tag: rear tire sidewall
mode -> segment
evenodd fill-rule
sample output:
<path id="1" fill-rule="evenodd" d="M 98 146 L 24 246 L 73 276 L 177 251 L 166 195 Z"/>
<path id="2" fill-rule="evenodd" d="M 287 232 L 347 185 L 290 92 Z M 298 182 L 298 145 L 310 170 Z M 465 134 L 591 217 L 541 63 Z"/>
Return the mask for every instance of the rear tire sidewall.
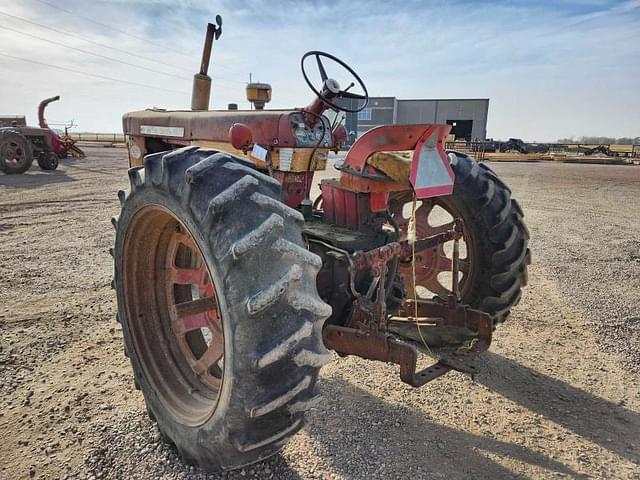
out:
<path id="1" fill-rule="evenodd" d="M 529 233 L 524 223 L 521 210 L 509 189 L 490 168 L 469 156 L 457 154 L 451 164 L 456 176 L 453 194 L 444 198 L 458 209 L 465 223 L 466 234 L 472 238 L 474 253 L 472 260 L 473 274 L 470 279 L 472 283 L 465 287 L 463 302 L 474 308 L 489 312 L 496 323 L 503 322 L 509 314 L 511 308 L 519 303 L 522 288 L 527 284 L 527 268 L 531 260 L 528 244 Z"/>
<path id="2" fill-rule="evenodd" d="M 144 207 L 158 205 L 167 209 L 182 222 L 194 240 L 201 252 L 215 286 L 222 316 L 224 340 L 224 369 L 221 389 L 218 394 L 217 405 L 211 416 L 200 426 L 190 426 L 182 424 L 162 403 L 157 396 L 150 393 L 155 391 L 144 370 L 132 341 L 132 334 L 127 323 L 128 314 L 124 311 L 119 312 L 124 332 L 125 343 L 148 407 L 157 421 L 161 431 L 167 433 L 169 437 L 186 439 L 195 448 L 204 441 L 201 437 L 203 433 L 220 431 L 226 417 L 231 414 L 232 404 L 231 400 L 233 387 L 234 364 L 233 331 L 233 309 L 228 308 L 226 302 L 222 281 L 219 277 L 214 255 L 210 250 L 208 242 L 201 236 L 199 227 L 189 211 L 170 195 L 159 189 L 145 187 L 137 190 L 128 201 L 120 216 L 116 238 L 116 285 L 119 306 L 126 305 L 125 291 L 127 287 L 118 274 L 124 271 L 124 256 L 119 253 L 124 251 L 124 244 L 127 227 L 135 215 L 139 214 Z M 220 452 L 219 461 L 223 464 L 224 452 Z"/>
<path id="3" fill-rule="evenodd" d="M 113 218 L 116 235 L 114 253 L 114 286 L 118 300 L 118 316 L 123 328 L 125 351 L 131 360 L 138 389 L 142 390 L 150 417 L 157 422 L 162 438 L 173 443 L 182 460 L 208 470 L 235 469 L 260 461 L 280 451 L 288 439 L 304 426 L 304 414 L 319 398 L 317 383 L 320 367 L 333 358 L 322 342 L 322 325 L 332 310 L 317 294 L 316 279 L 322 260 L 305 248 L 302 235 L 303 216 L 280 201 L 280 183 L 229 154 L 187 147 L 146 156 L 144 166 L 128 169 L 130 189 L 117 192 L 121 203 L 120 218 Z M 176 355 L 175 343 L 179 343 L 171 328 L 176 297 L 170 294 L 171 283 L 178 284 L 167 271 L 176 265 L 167 246 L 182 229 L 194 244 L 191 248 L 208 269 L 218 300 L 224 338 L 223 376 L 217 397 L 200 390 L 198 382 L 184 367 L 181 356 Z"/>

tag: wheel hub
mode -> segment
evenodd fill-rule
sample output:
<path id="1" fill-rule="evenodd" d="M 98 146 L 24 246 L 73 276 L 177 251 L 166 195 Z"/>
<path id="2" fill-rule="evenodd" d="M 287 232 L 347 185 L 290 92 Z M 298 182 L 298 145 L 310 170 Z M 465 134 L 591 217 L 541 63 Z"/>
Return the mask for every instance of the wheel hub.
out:
<path id="1" fill-rule="evenodd" d="M 415 289 L 418 297 L 428 297 L 434 294 L 444 298 L 451 292 L 452 258 L 451 241 L 429 250 L 418 252 L 415 257 Z M 453 219 L 459 216 L 454 207 L 442 199 L 433 199 L 423 200 L 416 209 L 415 213 L 416 221 L 416 233 L 418 238 L 423 238 L 439 234 L 452 229 L 454 225 Z M 409 223 L 411 217 L 413 200 L 402 199 L 391 203 L 390 211 L 400 231 L 400 240 L 406 240 Z M 459 279 L 461 295 L 464 291 L 465 280 L 470 274 L 471 245 L 469 236 L 466 231 L 461 242 L 461 254 L 459 262 L 460 275 Z M 400 264 L 398 270 L 403 275 L 405 289 L 411 297 L 414 291 L 413 278 L 413 266 L 410 262 Z"/>
<path id="2" fill-rule="evenodd" d="M 8 163 L 15 165 L 24 157 L 24 151 L 19 145 L 14 142 L 7 142 L 2 145 L 0 152 L 0 158 L 4 159 Z"/>
<path id="3" fill-rule="evenodd" d="M 182 231 L 182 227 L 177 227 L 169 248 L 168 266 L 165 283 L 170 289 L 169 295 L 173 298 L 173 305 L 170 311 L 171 319 L 171 328 L 180 349 L 191 369 L 203 382 L 214 388 L 220 388 L 221 378 L 212 374 L 211 370 L 222 358 L 224 350 L 221 319 L 218 313 L 215 289 L 198 248 L 189 234 Z M 184 301 L 173 290 L 176 285 L 190 286 L 191 299 Z M 178 266 L 180 264 L 181 248 L 187 249 L 192 257 L 191 263 L 195 266 L 184 267 Z M 203 354 L 200 347 L 191 337 L 190 333 L 200 331 L 207 347 Z M 213 370 L 219 371 L 219 367 Z"/>

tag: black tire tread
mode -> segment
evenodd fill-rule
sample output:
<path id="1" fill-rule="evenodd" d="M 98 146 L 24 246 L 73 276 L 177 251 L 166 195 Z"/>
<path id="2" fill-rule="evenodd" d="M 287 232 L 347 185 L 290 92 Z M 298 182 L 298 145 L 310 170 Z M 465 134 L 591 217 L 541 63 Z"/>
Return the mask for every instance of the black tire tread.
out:
<path id="1" fill-rule="evenodd" d="M 315 279 L 322 261 L 303 247 L 300 214 L 279 201 L 279 186 L 276 181 L 229 155 L 187 147 L 176 151 L 146 156 L 143 167 L 129 169 L 130 189 L 118 193 L 124 212 L 132 199 L 150 189 L 177 200 L 199 228 L 214 256 L 211 260 L 224 283 L 221 294 L 234 299 L 227 301 L 234 342 L 233 362 L 225 363 L 225 382 L 231 382 L 232 396 L 241 406 L 226 406 L 224 427 L 214 435 L 204 427 L 193 437 L 161 412 L 131 348 L 130 353 L 136 381 L 140 384 L 149 410 L 156 417 L 160 431 L 173 442 L 184 460 L 208 470 L 233 469 L 261 460 L 277 452 L 288 438 L 302 428 L 304 411 L 312 406 L 317 396 L 316 385 L 319 368 L 332 358 L 322 341 L 321 331 L 323 322 L 331 314 L 331 307 L 321 300 L 316 290 Z M 127 340 L 125 310 L 119 306 L 119 314 Z M 118 236 L 124 235 L 126 227 L 113 218 Z M 115 277 L 117 290 L 119 253 L 116 240 Z M 241 296 L 245 301 L 234 301 Z"/>
<path id="2" fill-rule="evenodd" d="M 518 304 L 522 294 L 521 290 L 527 283 L 527 267 L 531 262 L 531 254 L 528 247 L 529 233 L 524 222 L 522 209 L 512 195 L 511 189 L 486 165 L 458 152 L 448 152 L 456 178 L 452 200 L 464 206 L 481 228 L 476 229 L 483 246 L 483 253 L 489 253 L 490 257 L 485 261 L 473 288 L 465 302 L 492 315 L 495 323 L 503 322 L 508 316 L 512 307 Z"/>
<path id="3" fill-rule="evenodd" d="M 40 168 L 44 171 L 51 171 L 56 170 L 59 164 L 59 160 L 57 155 L 52 152 L 48 152 L 38 155 L 37 162 Z"/>

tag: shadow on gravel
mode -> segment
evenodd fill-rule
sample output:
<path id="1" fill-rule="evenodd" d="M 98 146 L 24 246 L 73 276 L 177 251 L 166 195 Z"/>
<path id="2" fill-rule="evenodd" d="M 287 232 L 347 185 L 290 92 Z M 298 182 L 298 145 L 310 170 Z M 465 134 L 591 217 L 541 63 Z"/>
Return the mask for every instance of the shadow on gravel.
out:
<path id="1" fill-rule="evenodd" d="M 75 181 L 75 179 L 68 176 L 63 170 L 57 170 L 46 172 L 39 170 L 37 166 L 35 166 L 27 172 L 23 174 L 8 175 L 6 174 L 0 174 L 0 187 L 17 188 L 36 188 L 42 186 L 58 183 L 63 183 Z"/>
<path id="2" fill-rule="evenodd" d="M 532 411 L 542 415 L 565 428 L 636 464 L 640 464 L 640 452 L 638 448 L 640 425 L 640 415 L 621 406 L 559 380 L 540 373 L 496 353 L 484 352 L 479 374 L 476 378 L 477 382 Z M 607 372 L 593 372 L 606 377 Z M 636 442 L 635 449 L 631 442 Z"/>
<path id="3" fill-rule="evenodd" d="M 90 450 L 83 462 L 87 472 L 87 477 L 124 480 L 135 479 L 153 480 L 158 479 L 203 480 L 238 480 L 261 479 L 286 480 L 303 480 L 301 476 L 291 467 L 281 453 L 275 455 L 264 461 L 236 470 L 226 472 L 210 473 L 199 468 L 187 465 L 180 460 L 175 446 L 162 440 L 155 423 L 148 419 L 147 414 L 137 410 L 122 416 L 108 427 L 98 422 L 93 426 L 85 444 L 90 445 Z M 83 472 L 81 468 L 73 477 Z M 80 475 L 77 478 L 87 478 Z"/>
<path id="4" fill-rule="evenodd" d="M 488 436 L 470 433 L 444 426 L 430 419 L 426 414 L 413 409 L 386 402 L 342 379 L 324 379 L 321 386 L 324 401 L 331 403 L 325 408 L 321 408 L 307 421 L 305 430 L 328 451 L 323 455 L 341 475 L 347 478 L 433 478 L 461 479 L 472 478 L 513 479 L 517 473 L 502 466 L 490 457 L 505 457 L 574 477 L 580 476 L 569 467 L 544 455 L 522 446 L 494 439 Z M 349 413 L 339 413 L 347 408 Z"/>

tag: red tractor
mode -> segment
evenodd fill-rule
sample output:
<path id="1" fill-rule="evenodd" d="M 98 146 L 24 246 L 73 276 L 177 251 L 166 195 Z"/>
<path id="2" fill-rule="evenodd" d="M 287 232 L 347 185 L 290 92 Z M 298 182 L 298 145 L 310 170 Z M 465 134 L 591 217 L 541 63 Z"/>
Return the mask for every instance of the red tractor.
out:
<path id="1" fill-rule="evenodd" d="M 0 122 L 0 170 L 7 174 L 20 174 L 29 170 L 35 157 L 41 169 L 46 171 L 58 169 L 59 159 L 65 158 L 69 155 L 77 157 L 84 157 L 84 153 L 75 145 L 75 141 L 66 134 L 62 137 L 49 127 L 44 116 L 45 109 L 50 103 L 60 100 L 59 95 L 44 100 L 39 104 L 38 113 L 39 127 L 26 126 L 25 116 L 6 117 L 10 122 Z"/>
<path id="2" fill-rule="evenodd" d="M 128 141 L 130 188 L 119 192 L 122 213 L 115 219 L 114 281 L 126 352 L 132 363 L 136 386 L 142 390 L 149 412 L 165 439 L 174 444 L 184 461 L 211 470 L 238 468 L 273 455 L 302 427 L 305 411 L 319 401 L 317 381 L 320 368 L 334 358 L 331 352 L 398 364 L 401 380 L 417 388 L 451 370 L 475 374 L 477 356 L 489 347 L 494 327 L 508 316 L 527 280 L 528 236 L 521 210 L 510 191 L 491 169 L 467 156 L 442 149 L 450 125 L 393 125 L 374 128 L 358 138 L 337 167 L 340 176 L 320 180 L 320 197 L 310 200 L 315 173 L 326 168 L 329 151 L 337 151 L 347 135 L 344 127 L 330 120 L 336 112 L 360 110 L 368 103 L 367 89 L 358 75 L 343 61 L 320 51 L 307 52 L 301 62 L 303 76 L 315 96 L 309 106 L 287 110 L 210 111 L 208 65 L 212 40 L 221 36 L 220 18 L 216 26 L 209 25 L 201 69 L 195 77 L 191 111 L 147 110 L 125 114 L 123 122 Z M 328 75 L 327 62 L 343 68 L 351 78 L 343 84 Z M 417 371 L 417 360 L 422 351 L 435 358 L 431 366 Z M 310 64 L 317 68 L 320 80 L 317 86 L 310 79 Z"/>

